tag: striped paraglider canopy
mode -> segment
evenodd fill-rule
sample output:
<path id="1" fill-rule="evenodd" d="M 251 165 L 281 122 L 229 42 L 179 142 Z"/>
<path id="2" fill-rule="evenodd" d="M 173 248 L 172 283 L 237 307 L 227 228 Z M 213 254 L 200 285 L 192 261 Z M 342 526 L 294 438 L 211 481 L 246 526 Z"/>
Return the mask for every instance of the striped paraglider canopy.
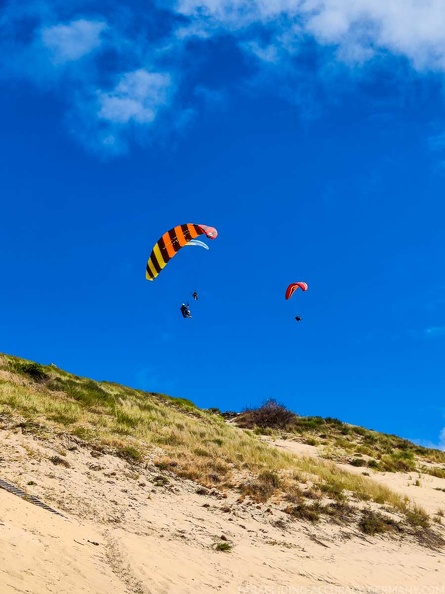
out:
<path id="1" fill-rule="evenodd" d="M 219 233 L 215 228 L 205 225 L 201 225 L 190 223 L 186 223 L 175 227 L 165 232 L 154 246 L 146 266 L 146 279 L 151 281 L 155 279 L 170 260 L 179 250 L 193 240 L 201 235 L 205 235 L 210 239 L 215 239 Z"/>

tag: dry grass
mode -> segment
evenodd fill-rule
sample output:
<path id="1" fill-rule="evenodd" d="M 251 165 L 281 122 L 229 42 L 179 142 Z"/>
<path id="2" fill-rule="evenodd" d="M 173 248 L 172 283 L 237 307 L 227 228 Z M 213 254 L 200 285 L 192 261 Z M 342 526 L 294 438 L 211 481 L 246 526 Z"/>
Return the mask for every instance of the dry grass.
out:
<path id="1" fill-rule="evenodd" d="M 258 434 L 264 434 L 276 437 L 292 439 L 309 445 L 318 446 L 323 456 L 327 459 L 355 466 L 361 466 L 387 472 L 399 472 L 419 471 L 441 478 L 445 478 L 445 451 L 422 447 L 394 435 L 385 434 L 344 423 L 335 418 L 303 417 L 289 411 L 274 401 L 269 400 L 256 410 L 248 409 L 238 415 L 231 414 L 234 423 L 241 427 L 248 427 Z"/>
<path id="2" fill-rule="evenodd" d="M 107 382 L 98 382 L 72 375 L 52 366 L 43 366 L 3 354 L 0 358 L 0 426 L 31 433 L 43 439 L 55 433 L 71 436 L 97 449 L 118 455 L 135 464 L 152 463 L 181 477 L 189 478 L 207 488 L 237 489 L 242 495 L 258 502 L 287 501 L 292 516 L 316 521 L 322 512 L 318 500 L 322 497 L 335 502 L 325 509 L 324 515 L 345 514 L 344 502 L 346 498 L 383 505 L 403 514 L 411 522 L 426 523 L 421 510 L 412 508 L 406 499 L 366 477 L 342 471 L 333 462 L 300 457 L 273 448 L 260 441 L 254 431 L 242 430 L 227 424 L 222 415 L 198 409 L 189 401 L 132 389 Z M 303 496 L 317 501 L 309 507 L 301 502 Z M 319 432 L 319 417 L 308 425 Z M 333 419 L 331 425 L 342 431 L 344 425 Z M 63 456 L 53 460 L 54 464 L 64 464 Z"/>

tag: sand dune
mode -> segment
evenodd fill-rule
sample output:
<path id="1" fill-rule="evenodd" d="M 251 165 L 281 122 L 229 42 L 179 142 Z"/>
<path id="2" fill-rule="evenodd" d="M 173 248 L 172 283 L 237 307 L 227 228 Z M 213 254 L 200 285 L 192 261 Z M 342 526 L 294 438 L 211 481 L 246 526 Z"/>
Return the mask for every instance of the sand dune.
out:
<path id="1" fill-rule="evenodd" d="M 288 516 L 271 505 L 257 505 L 237 501 L 236 493 L 225 497 L 216 491 L 198 495 L 195 483 L 163 475 L 154 467 L 136 469 L 123 460 L 98 453 L 55 437 L 52 443 L 39 442 L 34 436 L 2 431 L 0 435 L 1 452 L 0 477 L 27 490 L 64 514 L 64 519 L 0 489 L 0 594 L 23 592 L 35 594 L 63 593 L 203 593 L 215 591 L 227 593 L 339 593 L 347 592 L 390 593 L 445 593 L 445 552 L 422 547 L 415 540 L 364 536 L 355 528 L 324 523 L 313 525 L 298 521 L 290 521 Z M 375 479 L 406 493 L 433 512 L 445 507 L 445 492 L 433 488 L 444 480 L 428 477 L 417 487 L 409 485 L 409 475 L 386 474 Z M 317 454 L 310 447 L 286 441 L 275 446 L 290 448 L 298 455 Z M 216 550 L 218 543 L 232 545 L 229 551 Z M 63 446 L 66 456 L 59 455 Z"/>

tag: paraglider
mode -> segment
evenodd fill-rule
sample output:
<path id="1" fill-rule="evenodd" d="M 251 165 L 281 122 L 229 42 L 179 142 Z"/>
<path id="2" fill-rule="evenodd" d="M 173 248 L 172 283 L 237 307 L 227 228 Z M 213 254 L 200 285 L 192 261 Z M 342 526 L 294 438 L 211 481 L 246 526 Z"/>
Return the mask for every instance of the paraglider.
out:
<path id="1" fill-rule="evenodd" d="M 165 232 L 154 246 L 146 265 L 146 279 L 152 281 L 158 276 L 161 271 L 178 251 L 197 237 L 204 234 L 210 239 L 215 239 L 219 233 L 215 228 L 205 225 L 199 225 L 191 223 L 186 223 L 175 227 Z"/>
<path id="2" fill-rule="evenodd" d="M 285 299 L 287 300 L 292 297 L 295 291 L 299 289 L 299 288 L 303 291 L 307 291 L 308 287 L 307 283 L 303 282 L 294 282 L 296 283 L 291 283 L 287 288 L 285 294 Z M 298 322 L 302 320 L 302 318 L 298 315 L 294 317 L 297 322 Z"/>
<path id="3" fill-rule="evenodd" d="M 183 303 L 180 309 L 181 312 L 183 317 L 186 318 L 192 318 L 188 303 L 186 304 Z"/>
<path id="4" fill-rule="evenodd" d="M 287 288 L 285 294 L 285 298 L 286 300 L 290 298 L 299 287 L 302 291 L 307 291 L 308 287 L 307 283 L 303 282 L 294 282 L 296 283 L 291 283 Z"/>

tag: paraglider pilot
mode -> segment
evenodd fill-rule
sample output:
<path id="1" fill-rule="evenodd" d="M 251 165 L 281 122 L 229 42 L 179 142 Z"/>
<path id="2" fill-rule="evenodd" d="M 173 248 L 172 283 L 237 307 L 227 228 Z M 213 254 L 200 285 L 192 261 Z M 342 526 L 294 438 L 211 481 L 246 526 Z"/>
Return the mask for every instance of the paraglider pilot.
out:
<path id="1" fill-rule="evenodd" d="M 297 315 L 296 317 L 295 315 L 295 320 L 299 322 L 300 321 L 303 319 L 301 317 Z"/>
<path id="2" fill-rule="evenodd" d="M 198 299 L 198 294 L 195 290 L 192 295 L 193 298 L 196 302 Z"/>
<path id="3" fill-rule="evenodd" d="M 189 309 L 189 305 L 187 302 L 187 305 L 183 303 L 180 309 L 182 314 L 184 318 L 190 318 L 192 317 Z"/>

